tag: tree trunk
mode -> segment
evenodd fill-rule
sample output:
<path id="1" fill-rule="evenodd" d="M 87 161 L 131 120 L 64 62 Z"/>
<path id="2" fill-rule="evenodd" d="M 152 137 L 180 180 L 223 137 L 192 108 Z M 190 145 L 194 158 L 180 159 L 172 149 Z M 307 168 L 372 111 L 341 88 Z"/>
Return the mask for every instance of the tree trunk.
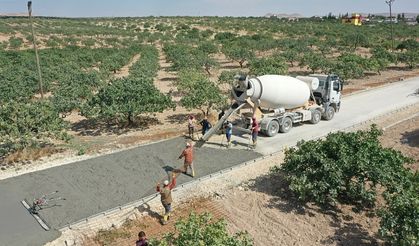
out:
<path id="1" fill-rule="evenodd" d="M 127 117 L 128 121 L 128 125 L 126 126 L 132 126 L 133 124 L 132 116 L 132 112 L 129 112 L 128 115 L 128 119 Z"/>

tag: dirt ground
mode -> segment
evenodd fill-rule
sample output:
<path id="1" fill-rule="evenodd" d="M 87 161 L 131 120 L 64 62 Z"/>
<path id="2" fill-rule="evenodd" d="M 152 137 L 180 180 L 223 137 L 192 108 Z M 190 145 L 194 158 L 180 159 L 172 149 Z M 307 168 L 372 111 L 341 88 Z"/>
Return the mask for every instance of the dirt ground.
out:
<path id="1" fill-rule="evenodd" d="M 371 245 L 385 245 L 378 235 L 379 221 L 372 210 L 358 211 L 351 205 L 340 205 L 334 210 L 323 210 L 312 204 L 301 205 L 287 189 L 283 177 L 270 175 L 266 173 L 232 188 L 225 189 L 208 198 L 202 198 L 190 200 L 178 206 L 169 225 L 163 227 L 158 221 L 159 215 L 154 212 L 147 216 L 128 222 L 122 228 L 99 232 L 95 238 L 89 238 L 85 239 L 85 245 L 133 245 L 140 230 L 145 230 L 150 238 L 158 238 L 168 232 L 173 232 L 174 221 L 180 218 L 185 217 L 192 211 L 197 213 L 208 212 L 213 213 L 215 218 L 226 218 L 230 232 L 245 231 L 250 233 L 256 245 Z M 384 128 L 384 133 L 380 140 L 383 146 L 393 148 L 416 160 L 411 169 L 418 170 L 419 160 L 419 105 L 414 105 L 403 111 L 373 120 L 379 127 Z M 274 158 L 268 166 L 277 164 L 280 159 Z M 364 125 L 360 129 L 368 127 Z"/>

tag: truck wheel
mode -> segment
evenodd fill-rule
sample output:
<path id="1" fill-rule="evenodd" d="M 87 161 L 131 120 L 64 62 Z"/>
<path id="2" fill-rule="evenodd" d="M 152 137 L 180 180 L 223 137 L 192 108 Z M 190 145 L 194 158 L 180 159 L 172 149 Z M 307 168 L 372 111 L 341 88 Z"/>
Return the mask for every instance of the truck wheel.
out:
<path id="1" fill-rule="evenodd" d="M 328 121 L 332 119 L 333 119 L 333 118 L 335 114 L 335 109 L 332 107 L 328 107 L 325 113 L 324 114 L 323 118 Z"/>
<path id="2" fill-rule="evenodd" d="M 281 133 L 285 133 L 289 132 L 292 127 L 292 122 L 291 118 L 287 117 L 285 117 L 282 122 L 282 123 L 279 128 L 279 130 Z"/>
<path id="3" fill-rule="evenodd" d="M 310 121 L 311 124 L 316 124 L 320 122 L 321 118 L 321 114 L 319 110 L 311 110 L 312 117 Z"/>
<path id="4" fill-rule="evenodd" d="M 278 121 L 274 120 L 272 120 L 268 125 L 266 132 L 266 135 L 270 137 L 271 137 L 275 136 L 278 132 L 279 128 L 279 124 Z"/>

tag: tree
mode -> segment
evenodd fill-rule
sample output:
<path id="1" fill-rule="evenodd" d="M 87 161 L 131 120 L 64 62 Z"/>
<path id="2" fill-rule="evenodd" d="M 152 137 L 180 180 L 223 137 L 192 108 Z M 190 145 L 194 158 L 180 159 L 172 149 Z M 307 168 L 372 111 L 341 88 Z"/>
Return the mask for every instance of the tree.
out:
<path id="1" fill-rule="evenodd" d="M 364 206 L 374 206 L 378 187 L 384 187 L 391 192 L 395 192 L 403 188 L 408 183 L 407 172 L 403 165 L 412 161 L 399 152 L 392 149 L 382 148 L 378 138 L 382 133 L 374 124 L 369 131 L 343 132 L 331 133 L 324 139 L 298 142 L 297 147 L 287 150 L 283 165 L 272 170 L 274 172 L 284 171 L 290 189 L 303 201 L 314 201 L 319 204 L 334 204 L 339 201 Z"/>
<path id="2" fill-rule="evenodd" d="M 251 75 L 257 75 L 255 76 L 270 74 L 287 74 L 288 72 L 288 67 L 283 58 L 278 56 L 274 57 L 262 58 L 258 58 L 252 59 L 249 66 Z"/>
<path id="3" fill-rule="evenodd" d="M 240 68 L 243 68 L 243 64 L 254 57 L 254 53 L 247 47 L 240 46 L 236 44 L 232 44 L 234 45 L 223 45 L 222 52 L 230 59 L 238 62 L 240 66 Z"/>
<path id="4" fill-rule="evenodd" d="M 399 56 L 399 60 L 404 63 L 411 69 L 415 68 L 419 62 L 419 50 L 409 50 L 405 52 L 400 54 Z"/>
<path id="5" fill-rule="evenodd" d="M 323 55 L 313 52 L 306 52 L 301 59 L 300 64 L 300 66 L 306 66 L 314 73 L 317 71 L 322 71 L 327 73 L 328 69 L 329 71 L 329 66 L 330 66 L 328 61 Z"/>
<path id="6" fill-rule="evenodd" d="M 214 220 L 210 214 L 206 213 L 199 215 L 193 213 L 187 218 L 176 222 L 175 227 L 176 232 L 167 234 L 160 240 L 155 239 L 150 241 L 150 244 L 154 246 L 165 246 L 169 245 L 176 246 L 201 245 L 214 245 L 237 246 L 250 246 L 254 244 L 247 232 L 239 232 L 234 235 L 230 235 L 227 229 L 227 223 L 223 220 L 214 221 Z"/>
<path id="7" fill-rule="evenodd" d="M 134 117 L 141 114 L 150 113 L 161 112 L 166 109 L 175 107 L 175 106 L 170 97 L 161 93 L 154 87 L 152 78 L 146 77 L 139 77 L 137 78 L 130 78 L 118 79 L 111 81 L 111 83 L 103 88 L 90 100 L 86 103 L 82 109 L 82 115 L 92 118 L 107 120 L 127 121 L 129 127 L 134 124 Z"/>
<path id="8" fill-rule="evenodd" d="M 0 105 L 0 160 L 6 155 L 29 147 L 40 147 L 44 144 L 52 144 L 52 139 L 67 140 L 70 138 L 65 131 L 68 125 L 62 119 L 52 103 L 46 100 L 28 103 L 12 101 Z"/>
<path id="9" fill-rule="evenodd" d="M 363 76 L 364 75 L 365 65 L 365 59 L 357 55 L 349 53 L 345 53 L 340 56 L 339 56 L 337 60 L 333 65 L 330 71 L 336 74 L 340 76 L 339 77 L 345 80 L 352 78 L 359 78 Z"/>
<path id="10" fill-rule="evenodd" d="M 225 104 L 226 98 L 222 94 L 219 88 L 203 74 L 193 70 L 187 70 L 179 72 L 179 80 L 177 83 L 178 90 L 183 94 L 183 96 L 180 102 L 182 106 L 183 106 L 189 110 L 198 109 L 202 111 L 205 116 L 208 116 L 210 111 L 216 106 L 220 106 Z"/>
<path id="11" fill-rule="evenodd" d="M 411 182 L 401 191 L 393 194 L 385 193 L 385 198 L 387 202 L 386 208 L 381 210 L 379 214 L 381 218 L 380 225 L 380 234 L 386 238 L 391 245 L 418 245 L 419 241 L 419 174 L 417 173 L 410 177 Z"/>
<path id="12" fill-rule="evenodd" d="M 298 52 L 292 49 L 288 49 L 281 54 L 286 60 L 288 62 L 291 64 L 291 67 L 295 66 L 294 65 L 293 63 L 297 60 L 298 56 Z"/>
<path id="13" fill-rule="evenodd" d="M 14 36 L 9 38 L 9 47 L 12 49 L 19 49 L 22 45 L 24 43 L 22 38 L 18 37 L 14 37 Z"/>
<path id="14" fill-rule="evenodd" d="M 226 84 L 232 86 L 234 85 L 235 81 L 234 77 L 237 75 L 246 76 L 247 73 L 241 70 L 223 70 L 218 78 L 218 83 L 221 84 Z"/>

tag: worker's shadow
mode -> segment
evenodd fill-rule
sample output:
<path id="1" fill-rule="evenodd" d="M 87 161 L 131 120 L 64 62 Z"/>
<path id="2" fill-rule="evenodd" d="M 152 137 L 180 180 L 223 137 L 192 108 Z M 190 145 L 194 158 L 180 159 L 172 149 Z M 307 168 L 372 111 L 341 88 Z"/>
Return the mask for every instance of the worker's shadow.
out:
<path id="1" fill-rule="evenodd" d="M 182 168 L 177 167 L 179 168 L 174 168 L 170 166 L 166 166 L 168 165 L 164 166 L 163 168 L 167 174 L 168 176 L 168 178 L 170 178 L 170 174 L 173 173 L 180 173 L 184 171 L 180 169 Z"/>
<path id="2" fill-rule="evenodd" d="M 143 204 L 135 208 L 139 211 L 137 212 L 139 212 L 143 214 L 146 214 L 152 218 L 159 220 L 161 219 L 161 215 L 158 212 L 151 210 L 150 205 L 146 203 Z"/>

